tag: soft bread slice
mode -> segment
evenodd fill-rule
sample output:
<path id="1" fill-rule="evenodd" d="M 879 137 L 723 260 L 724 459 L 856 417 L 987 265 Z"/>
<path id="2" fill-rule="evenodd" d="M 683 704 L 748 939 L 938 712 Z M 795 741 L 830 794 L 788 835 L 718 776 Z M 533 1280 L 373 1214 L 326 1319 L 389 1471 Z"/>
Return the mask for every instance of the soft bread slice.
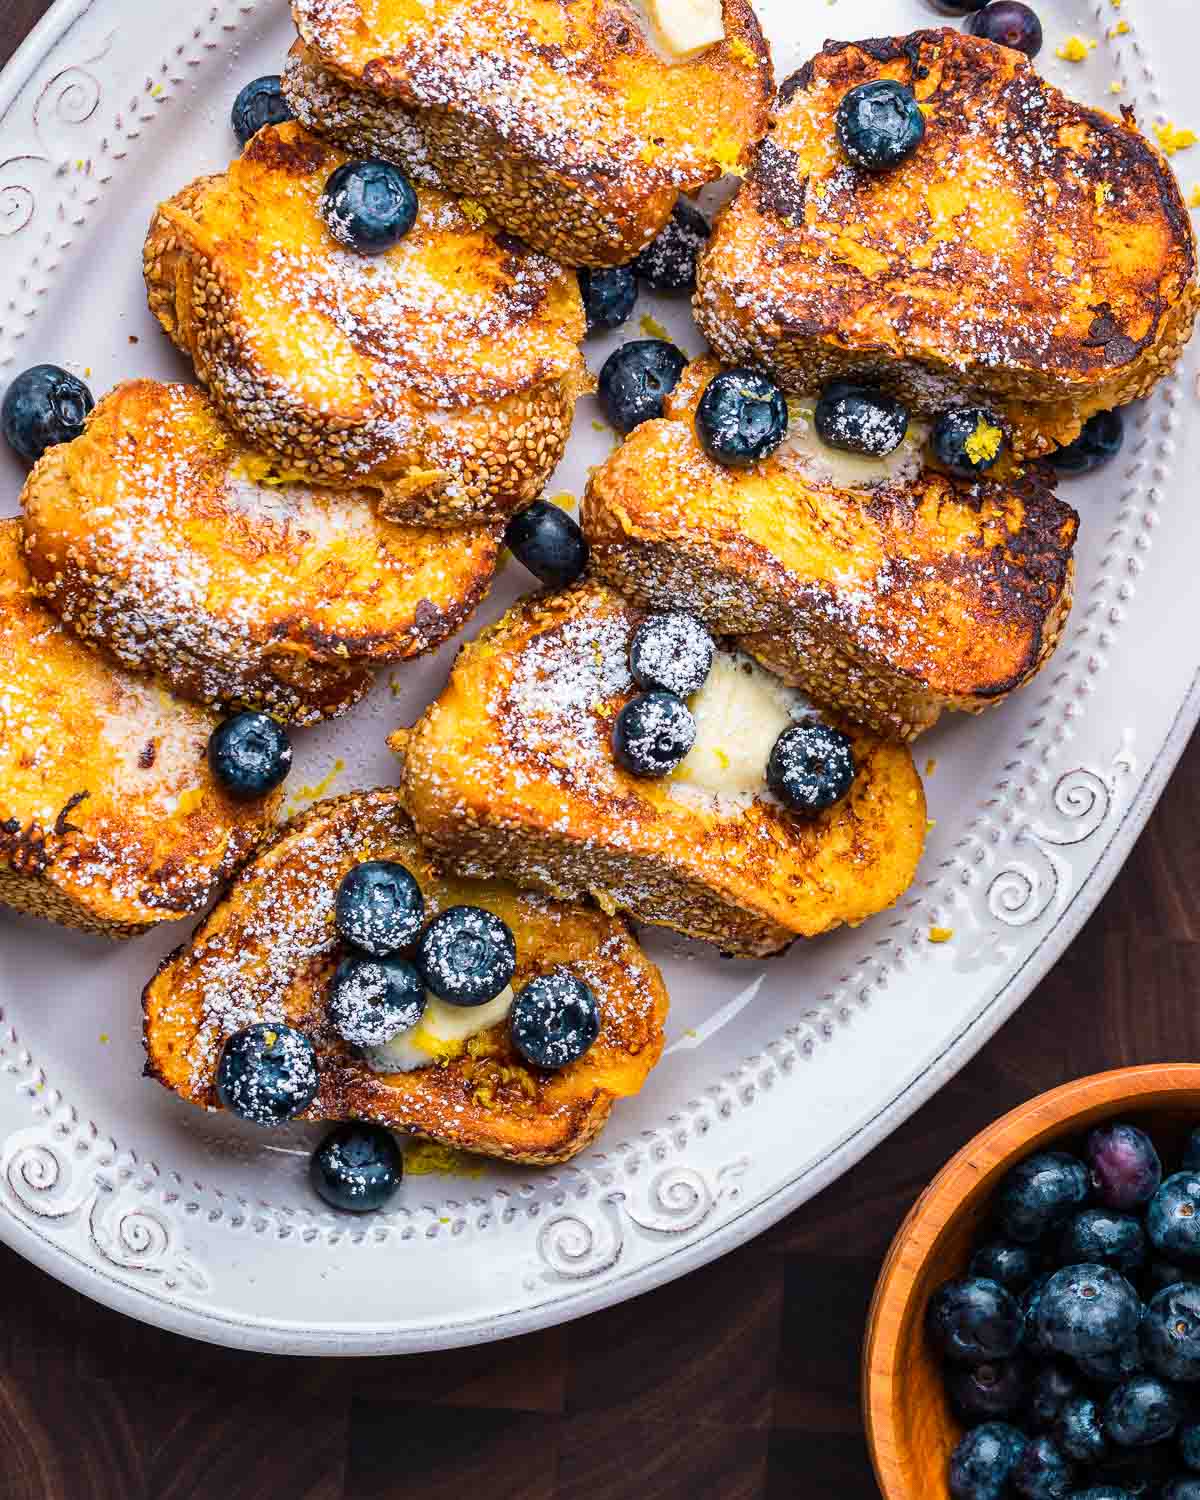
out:
<path id="1" fill-rule="evenodd" d="M 269 468 L 222 422 L 210 397 L 195 387 L 142 380 L 119 386 L 96 405 L 82 437 L 50 449 L 33 470 L 23 492 L 26 558 L 40 595 L 81 638 L 105 646 L 125 667 L 158 675 L 175 693 L 207 704 L 266 710 L 281 719 L 305 723 L 343 713 L 369 689 L 375 664 L 411 658 L 440 644 L 462 626 L 488 589 L 502 540 L 496 521 L 457 530 L 399 525 L 380 517 L 369 492 L 342 492 L 271 481 Z"/>
<path id="2" fill-rule="evenodd" d="M 703 332 L 724 360 L 767 367 L 793 391 L 811 393 L 832 377 L 865 376 L 885 384 L 921 413 L 980 400 L 1000 409 L 1017 455 L 1035 456 L 1073 439 L 1089 416 L 1143 396 L 1174 366 L 1191 333 L 1198 303 L 1195 236 L 1178 186 L 1165 160 L 1132 123 L 1074 103 L 1038 75 L 1025 55 L 946 28 L 857 43 L 832 42 L 781 87 L 771 132 L 702 261 L 695 311 Z M 880 77 L 911 84 L 927 120 L 925 140 L 897 169 L 873 174 L 851 165 L 840 149 L 834 117 L 848 90 Z"/>
<path id="3" fill-rule="evenodd" d="M 238 803 L 224 794 L 208 770 L 205 748 L 217 718 L 109 665 L 69 634 L 33 596 L 31 581 L 21 558 L 19 521 L 0 521 L 0 902 L 37 916 L 112 937 L 127 937 L 204 908 L 213 892 L 259 844 L 272 825 L 282 791 L 256 802 Z"/>
<path id="4" fill-rule="evenodd" d="M 530 596 L 459 654 L 447 688 L 411 731 L 400 731 L 390 741 L 403 757 L 402 791 L 421 838 L 448 867 L 471 875 L 497 874 L 568 900 L 589 894 L 603 907 L 719 944 L 730 954 L 761 957 L 783 949 L 797 936 L 814 936 L 844 923 L 855 924 L 892 904 L 912 883 L 926 830 L 924 792 L 906 747 L 851 729 L 858 774 L 847 797 L 813 821 L 804 821 L 769 797 L 763 779 L 771 744 L 760 747 L 755 786 L 712 797 L 697 792 L 689 760 L 668 783 L 636 778 L 616 766 L 611 749 L 612 722 L 634 691 L 628 668 L 629 643 L 645 613 L 598 583 L 584 583 L 562 594 Z"/>
<path id="5" fill-rule="evenodd" d="M 434 0 L 415 5 L 406 0 L 292 0 L 299 36 L 283 78 L 286 95 L 301 121 L 356 151 L 395 160 L 422 182 L 467 194 L 511 232 L 568 265 L 621 265 L 631 260 L 665 225 L 679 192 L 687 193 L 737 167 L 747 148 L 765 133 L 774 83 L 769 50 L 748 0 L 724 0 L 718 7 L 723 37 L 686 60 L 663 50 L 642 0 Z"/>
<path id="6" fill-rule="evenodd" d="M 776 454 L 750 471 L 726 468 L 708 458 L 695 433 L 695 408 L 719 365 L 705 359 L 688 367 L 661 420 L 643 424 L 593 475 L 580 512 L 597 572 L 645 607 L 690 609 L 716 631 L 737 635 L 746 649 L 788 682 L 878 732 L 908 740 L 932 725 L 945 708 L 981 712 L 1030 679 L 1054 651 L 1070 608 L 1078 515 L 1054 497 L 1037 472 L 1007 483 L 964 483 L 921 469 L 919 450 L 892 471 L 824 449 L 798 410 L 789 439 Z M 822 466 L 850 471 L 851 488 L 822 476 Z"/>
<path id="7" fill-rule="evenodd" d="M 661 1054 L 668 999 L 658 970 L 641 951 L 623 922 L 591 907 L 569 906 L 519 894 L 511 886 L 443 877 L 420 847 L 396 789 L 382 789 L 320 802 L 296 819 L 246 868 L 188 942 L 166 960 L 143 993 L 148 1072 L 183 1099 L 207 1108 L 218 1105 L 213 1080 L 222 1045 L 229 1034 L 255 1022 L 285 1022 L 309 1035 L 320 1061 L 320 1090 L 303 1119 L 362 1119 L 417 1133 L 468 1151 L 537 1165 L 565 1161 L 591 1143 L 607 1119 L 615 1099 L 637 1093 Z M 372 859 L 398 860 L 418 879 L 430 917 L 455 904 L 479 905 L 501 917 L 513 932 L 518 956 L 513 989 L 561 964 L 589 985 L 599 1001 L 602 1023 L 598 1039 L 583 1058 L 555 1073 L 530 1069 L 511 1046 L 505 1025 L 493 1026 L 437 1062 L 407 1073 L 379 1074 L 334 1034 L 326 1018 L 326 992 L 339 955 L 332 919 L 339 882 L 355 864 Z"/>
<path id="8" fill-rule="evenodd" d="M 261 130 L 225 174 L 200 179 L 155 211 L 143 259 L 150 306 L 171 339 L 189 356 L 220 409 L 252 446 L 274 457 L 279 478 L 307 477 L 336 487 L 376 489 L 392 519 L 446 526 L 504 517 L 535 496 L 563 453 L 577 396 L 590 384 L 580 349 L 585 324 L 576 276 L 498 230 L 484 212 L 431 188 L 420 188 L 420 211 L 410 234 L 384 255 L 361 256 L 334 241 L 317 210 L 322 189 L 347 155 L 291 122 Z"/>

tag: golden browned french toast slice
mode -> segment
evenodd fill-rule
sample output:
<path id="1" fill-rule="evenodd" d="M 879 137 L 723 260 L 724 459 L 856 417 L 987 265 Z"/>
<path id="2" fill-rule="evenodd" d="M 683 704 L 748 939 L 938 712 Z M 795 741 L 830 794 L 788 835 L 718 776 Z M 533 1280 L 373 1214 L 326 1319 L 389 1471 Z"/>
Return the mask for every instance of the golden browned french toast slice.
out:
<path id="1" fill-rule="evenodd" d="M 520 894 L 507 884 L 466 881 L 440 874 L 415 835 L 396 788 L 356 793 L 317 804 L 281 830 L 277 838 L 244 870 L 188 942 L 165 960 L 143 994 L 148 1072 L 185 1100 L 210 1109 L 218 1104 L 213 1078 L 226 1037 L 255 1022 L 284 1023 L 305 1033 L 318 1053 L 320 1086 L 304 1120 L 363 1119 L 419 1134 L 468 1151 L 537 1165 L 565 1161 L 588 1145 L 602 1128 L 616 1099 L 637 1093 L 661 1054 L 668 998 L 658 970 L 644 955 L 623 921 L 598 910 Z M 429 917 L 458 903 L 483 907 L 503 919 L 516 939 L 514 989 L 560 965 L 585 982 L 598 999 L 602 1029 L 585 1056 L 554 1073 L 533 1069 L 514 1050 L 503 1022 L 486 1028 L 409 1071 L 381 1072 L 335 1033 L 326 1015 L 327 992 L 338 958 L 333 902 L 340 882 L 355 864 L 380 858 L 406 865 L 421 887 Z"/>
<path id="2" fill-rule="evenodd" d="M 390 740 L 403 759 L 401 787 L 421 839 L 446 866 L 471 876 L 498 874 L 567 900 L 590 894 L 602 907 L 716 943 L 731 955 L 762 956 L 845 923 L 853 925 L 894 903 L 913 880 L 926 832 L 924 793 L 907 748 L 860 729 L 849 730 L 857 772 L 847 797 L 809 822 L 769 795 L 764 772 L 774 742 L 802 707 L 797 697 L 745 658 L 719 651 L 707 683 L 690 703 L 699 729 L 694 748 L 668 781 L 635 777 L 616 764 L 611 743 L 614 719 L 635 693 L 628 664 L 631 639 L 646 613 L 600 583 L 586 582 L 562 594 L 530 596 L 459 654 L 447 688 L 415 726 Z"/>
<path id="3" fill-rule="evenodd" d="M 224 415 L 254 448 L 273 456 L 278 478 L 309 478 L 335 487 L 377 489 L 389 517 L 418 524 L 453 525 L 505 517 L 535 496 L 564 451 L 577 395 L 590 384 L 580 351 L 585 323 L 576 276 L 497 229 L 484 212 L 423 186 L 416 223 L 399 243 L 381 255 L 360 255 L 334 240 L 318 210 L 320 193 L 346 154 L 289 122 L 261 130 L 224 174 L 200 179 L 157 209 L 145 246 L 144 268 L 151 308 L 172 340 L 187 354 Z"/>
<path id="4" fill-rule="evenodd" d="M 708 458 L 695 431 L 696 405 L 720 364 L 708 358 L 688 366 L 661 419 L 645 423 L 593 474 L 580 511 L 595 571 L 645 608 L 687 608 L 717 632 L 738 635 L 742 646 L 785 680 L 877 732 L 907 740 L 931 726 L 944 708 L 980 712 L 1032 677 L 1052 654 L 1070 609 L 1077 514 L 1053 496 L 1037 468 L 1007 483 L 953 480 L 922 467 L 920 425 L 888 460 L 870 460 L 828 449 L 815 434 L 811 410 L 794 401 L 788 438 L 776 453 L 750 470 L 728 469 Z"/>
<path id="5" fill-rule="evenodd" d="M 769 50 L 748 0 L 714 0 L 717 39 L 686 58 L 664 47 L 640 0 L 375 0 L 292 0 L 299 35 L 284 74 L 284 90 L 299 119 L 354 151 L 394 160 L 421 182 L 469 195 L 507 229 L 568 265 L 619 265 L 630 261 L 662 229 L 680 192 L 688 193 L 732 170 L 766 130 L 773 80 Z"/>
<path id="6" fill-rule="evenodd" d="M 695 307 L 701 328 L 724 360 L 765 366 L 792 391 L 811 393 L 832 377 L 866 376 L 901 396 L 918 413 L 979 401 L 999 408 L 1017 455 L 1035 456 L 1074 439 L 1089 416 L 1143 396 L 1174 366 L 1192 330 L 1198 303 L 1195 238 L 1178 185 L 1165 161 L 1132 123 L 1074 103 L 1038 75 L 1025 55 L 946 28 L 856 43 L 832 42 L 781 87 L 770 135 L 762 142 L 750 175 L 724 217 L 702 262 Z M 874 174 L 851 164 L 840 148 L 834 116 L 848 90 L 881 77 L 911 85 L 927 122 L 924 140 L 897 168 Z"/>
<path id="7" fill-rule="evenodd" d="M 218 785 L 207 767 L 207 742 L 217 718 L 109 665 L 77 641 L 35 597 L 21 554 L 20 522 L 0 520 L 0 903 L 57 922 L 114 937 L 135 936 L 157 923 L 198 911 L 260 842 L 271 826 L 283 792 L 252 802 L 235 802 Z"/>
<path id="8" fill-rule="evenodd" d="M 221 419 L 211 398 L 196 387 L 143 380 L 120 385 L 97 404 L 81 437 L 49 449 L 30 474 L 22 495 L 26 559 L 39 594 L 78 636 L 104 647 L 129 669 L 155 674 L 175 692 L 205 704 L 266 710 L 279 719 L 305 723 L 342 713 L 369 690 L 375 665 L 417 656 L 455 634 L 487 591 L 501 544 L 501 526 L 494 521 L 454 530 L 397 524 L 380 516 L 369 491 L 340 491 L 272 480 L 270 464 L 251 452 Z"/>

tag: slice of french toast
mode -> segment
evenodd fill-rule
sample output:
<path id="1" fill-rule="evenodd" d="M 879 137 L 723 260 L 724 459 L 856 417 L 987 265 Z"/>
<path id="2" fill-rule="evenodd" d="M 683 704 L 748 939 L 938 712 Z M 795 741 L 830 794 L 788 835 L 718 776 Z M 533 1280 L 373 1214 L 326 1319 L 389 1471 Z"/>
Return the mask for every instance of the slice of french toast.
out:
<path id="1" fill-rule="evenodd" d="M 338 244 L 322 220 L 317 203 L 329 177 L 347 155 L 291 122 L 260 131 L 224 174 L 200 179 L 157 209 L 145 244 L 144 269 L 151 309 L 169 336 L 187 354 L 227 420 L 257 449 L 274 458 L 278 478 L 307 478 L 335 487 L 376 489 L 390 518 L 420 524 L 453 526 L 507 516 L 535 496 L 563 453 L 577 396 L 591 384 L 579 347 L 586 328 L 576 276 L 500 231 L 479 208 L 423 186 L 416 224 L 384 255 L 363 256 Z"/>
<path id="2" fill-rule="evenodd" d="M 39 594 L 80 638 L 103 646 L 128 668 L 154 674 L 183 697 L 227 708 L 263 709 L 281 720 L 308 723 L 346 711 L 370 688 L 375 664 L 411 658 L 438 645 L 461 627 L 487 591 L 503 541 L 497 521 L 455 530 L 395 524 L 380 516 L 369 491 L 343 492 L 272 480 L 270 468 L 221 419 L 210 397 L 196 387 L 142 380 L 120 385 L 97 404 L 81 437 L 49 449 L 33 470 L 22 493 L 26 559 Z"/>
<path id="3" fill-rule="evenodd" d="M 67 632 L 35 596 L 21 554 L 20 522 L 0 520 L 0 903 L 60 923 L 115 937 L 133 936 L 158 923 L 198 911 L 262 840 L 274 822 L 282 791 L 255 802 L 236 802 L 223 792 L 209 770 L 205 751 L 216 717 L 108 664 Z"/>
<path id="4" fill-rule="evenodd" d="M 568 265 L 622 265 L 633 259 L 666 224 L 679 192 L 689 193 L 738 166 L 747 148 L 765 133 L 773 85 L 770 53 L 748 0 L 719 0 L 723 38 L 684 61 L 663 51 L 640 3 L 622 0 L 406 0 L 292 0 L 299 37 L 284 74 L 284 92 L 300 120 L 354 150 L 396 161 L 419 181 L 469 195 L 508 230 Z"/>
<path id="5" fill-rule="evenodd" d="M 637 1093 L 661 1054 L 668 999 L 658 970 L 644 955 L 623 921 L 598 910 L 520 894 L 507 884 L 466 881 L 440 874 L 418 841 L 396 788 L 349 794 L 317 804 L 287 825 L 240 875 L 190 940 L 165 960 L 143 993 L 147 1072 L 185 1100 L 210 1109 L 218 1104 L 213 1079 L 223 1043 L 234 1031 L 258 1022 L 283 1022 L 306 1033 L 317 1051 L 321 1076 L 318 1092 L 303 1120 L 374 1120 L 473 1152 L 536 1165 L 565 1161 L 588 1145 L 603 1126 L 616 1099 Z M 503 918 L 517 943 L 514 989 L 561 964 L 586 983 L 598 999 L 602 1029 L 585 1056 L 552 1074 L 528 1067 L 512 1046 L 505 1024 L 497 1024 L 440 1053 L 428 1066 L 383 1074 L 336 1035 L 326 1015 L 327 989 L 339 956 L 333 907 L 338 885 L 354 864 L 377 859 L 399 860 L 419 881 L 429 917 L 456 904 L 478 905 Z"/>
<path id="6" fill-rule="evenodd" d="M 748 178 L 720 223 L 702 262 L 695 305 L 700 327 L 723 359 L 766 367 L 791 390 L 811 394 L 833 377 L 862 376 L 888 387 L 919 413 L 977 401 L 1000 410 L 1016 454 L 1035 457 L 1073 439 L 1089 416 L 1144 396 L 1175 364 L 1191 333 L 1198 305 L 1195 239 L 1186 206 L 1168 164 L 1133 124 L 1072 102 L 1038 75 L 1024 54 L 946 28 L 855 43 L 832 42 L 781 87 L 772 125 Z M 839 146 L 835 115 L 849 89 L 882 77 L 911 86 L 927 122 L 924 140 L 896 169 L 874 174 L 851 164 Z"/>
<path id="7" fill-rule="evenodd" d="M 422 840 L 447 867 L 471 876 L 498 874 L 567 900 L 590 894 L 605 910 L 629 912 L 636 920 L 668 926 L 742 956 L 766 956 L 796 939 L 861 921 L 895 902 L 914 878 L 926 831 L 924 792 L 907 747 L 849 728 L 857 772 L 848 796 L 812 821 L 804 820 L 769 795 L 764 776 L 772 745 L 802 707 L 798 697 L 743 657 L 719 652 L 707 684 L 691 702 L 700 732 L 690 754 L 667 782 L 638 778 L 617 766 L 611 744 L 614 719 L 635 693 L 628 664 L 630 643 L 646 613 L 600 583 L 585 582 L 564 593 L 530 596 L 460 652 L 446 689 L 415 726 L 389 741 L 403 758 L 402 794 Z"/>
<path id="8" fill-rule="evenodd" d="M 659 420 L 644 423 L 592 476 L 580 512 L 596 572 L 646 608 L 688 608 L 714 630 L 738 636 L 742 646 L 785 680 L 876 732 L 908 740 L 933 724 L 944 708 L 980 712 L 1031 678 L 1052 654 L 1070 609 L 1078 515 L 1049 490 L 1038 466 L 1008 483 L 959 481 L 922 468 L 920 426 L 889 459 L 874 462 L 828 449 L 815 435 L 811 410 L 793 401 L 790 434 L 775 455 L 750 470 L 729 469 L 708 458 L 695 431 L 696 406 L 720 365 L 708 358 L 689 365 Z"/>

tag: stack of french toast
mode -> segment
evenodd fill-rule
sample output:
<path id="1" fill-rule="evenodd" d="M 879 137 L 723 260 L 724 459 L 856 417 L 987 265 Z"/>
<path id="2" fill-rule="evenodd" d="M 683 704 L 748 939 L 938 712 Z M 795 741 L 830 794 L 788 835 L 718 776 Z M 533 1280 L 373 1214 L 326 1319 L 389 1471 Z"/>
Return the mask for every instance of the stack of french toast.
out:
<path id="1" fill-rule="evenodd" d="M 1190 335 L 1198 304 L 1195 237 L 1171 170 L 1134 124 L 1070 102 L 1018 52 L 950 29 L 826 47 L 776 91 L 769 49 L 748 0 L 291 0 L 298 36 L 280 79 L 255 79 L 234 106 L 242 154 L 156 207 L 144 250 L 149 307 L 199 383 L 124 382 L 97 402 L 65 372 L 35 366 L 4 398 L 5 431 L 32 462 L 18 517 L 0 526 L 0 901 L 38 916 L 122 937 L 188 913 L 208 913 L 144 990 L 147 1071 L 186 1100 L 269 1126 L 288 1119 L 344 1121 L 314 1157 L 313 1185 L 336 1208 L 379 1207 L 400 1181 L 392 1129 L 522 1163 L 564 1161 L 595 1138 L 615 1100 L 638 1091 L 662 1052 L 667 993 L 632 924 L 657 924 L 741 958 L 761 958 L 893 906 L 914 880 L 929 824 L 910 743 L 947 711 L 978 714 L 1027 684 L 1055 652 L 1071 606 L 1077 513 L 1054 493 L 1060 473 L 1089 468 L 1119 446 L 1120 410 L 1170 373 Z M 422 656 L 458 633 L 484 599 L 507 546 L 541 584 L 460 651 L 443 693 L 392 739 L 398 784 L 329 799 L 276 827 L 292 731 L 353 711 L 381 668 Z M 620 437 L 573 516 L 541 498 L 567 444 L 577 401 L 598 388 L 582 353 L 589 333 L 622 326 L 643 287 L 688 291 L 711 353 L 689 362 L 661 339 L 623 344 L 599 373 L 600 402 Z M 731 173 L 742 181 L 713 225 L 686 198 Z"/>

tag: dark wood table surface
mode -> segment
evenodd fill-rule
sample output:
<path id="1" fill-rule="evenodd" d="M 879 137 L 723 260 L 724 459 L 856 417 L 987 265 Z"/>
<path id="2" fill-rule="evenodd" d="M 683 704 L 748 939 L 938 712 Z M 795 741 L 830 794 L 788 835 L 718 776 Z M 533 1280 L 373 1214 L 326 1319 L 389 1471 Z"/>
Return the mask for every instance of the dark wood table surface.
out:
<path id="1" fill-rule="evenodd" d="M 1070 1077 L 1130 1063 L 1200 1058 L 1200 739 L 1193 742 L 1126 867 L 1073 947 L 1008 1025 L 937 1097 L 841 1181 L 754 1242 L 691 1276 L 632 1302 L 542 1334 L 442 1354 L 370 1361 L 285 1359 L 226 1351 L 166 1334 L 94 1305 L 0 1247 L 0 1500 L 431 1500 L 742 1500 L 876 1500 L 859 1410 L 858 1359 L 871 1289 L 893 1232 L 928 1179 L 973 1133 L 1011 1106 Z M 0 64 L 49 5 L 47 0 L 0 0 Z"/>

